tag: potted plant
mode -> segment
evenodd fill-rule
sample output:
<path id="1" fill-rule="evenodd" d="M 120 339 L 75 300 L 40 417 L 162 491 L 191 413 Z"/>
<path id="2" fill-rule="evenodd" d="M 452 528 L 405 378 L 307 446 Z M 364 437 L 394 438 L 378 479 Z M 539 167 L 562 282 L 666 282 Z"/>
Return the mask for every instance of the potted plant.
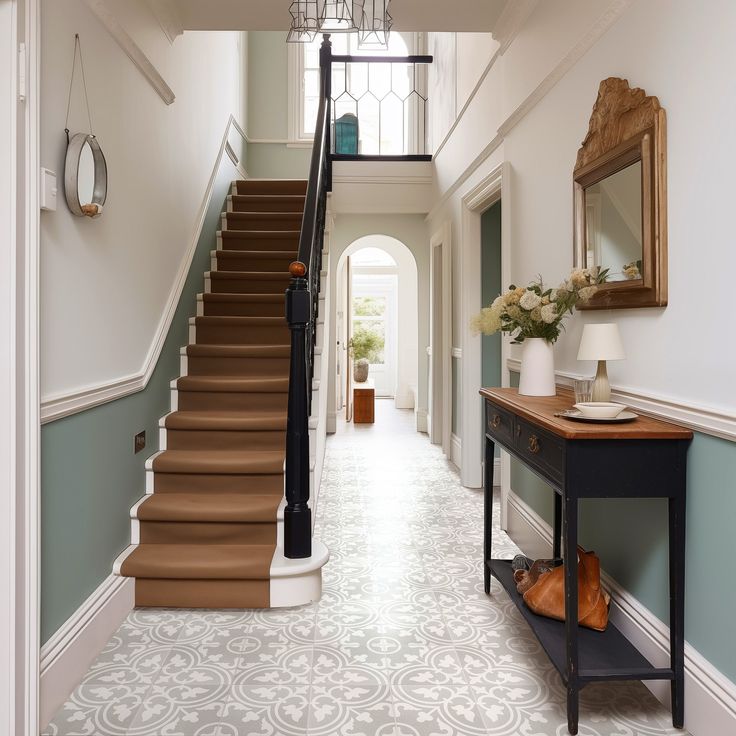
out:
<path id="1" fill-rule="evenodd" d="M 385 345 L 385 339 L 379 332 L 363 325 L 357 325 L 348 346 L 350 355 L 354 359 L 353 377 L 356 383 L 365 383 L 368 378 L 370 364 L 379 362 Z"/>
<path id="2" fill-rule="evenodd" d="M 606 279 L 608 271 L 595 268 L 574 269 L 566 280 L 554 289 L 546 289 L 541 277 L 524 287 L 510 286 L 506 292 L 498 296 L 489 307 L 483 309 L 470 321 L 473 332 L 488 335 L 501 331 L 513 336 L 512 344 L 523 344 L 519 390 L 519 394 L 535 396 L 549 396 L 555 394 L 554 364 L 552 347 L 564 329 L 563 320 L 574 311 L 575 305 L 589 300 Z"/>

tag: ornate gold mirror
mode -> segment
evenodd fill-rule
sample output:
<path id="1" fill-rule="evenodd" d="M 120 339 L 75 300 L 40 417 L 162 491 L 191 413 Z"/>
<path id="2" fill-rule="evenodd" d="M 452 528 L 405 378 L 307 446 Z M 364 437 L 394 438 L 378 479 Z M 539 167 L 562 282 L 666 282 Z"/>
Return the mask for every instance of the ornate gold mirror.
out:
<path id="1" fill-rule="evenodd" d="M 597 267 L 607 270 L 607 279 L 593 299 L 579 308 L 598 309 L 662 306 L 667 304 L 666 115 L 656 97 L 647 96 L 643 90 L 630 87 L 627 79 L 609 78 L 602 81 L 590 120 L 588 133 L 579 150 L 574 173 L 575 267 Z"/>

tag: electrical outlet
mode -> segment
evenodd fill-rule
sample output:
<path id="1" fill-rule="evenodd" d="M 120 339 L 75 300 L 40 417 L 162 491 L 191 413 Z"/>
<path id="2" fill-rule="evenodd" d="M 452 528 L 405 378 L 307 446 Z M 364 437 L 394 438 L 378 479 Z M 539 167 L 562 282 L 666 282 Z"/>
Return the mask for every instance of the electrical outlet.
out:
<path id="1" fill-rule="evenodd" d="M 146 435 L 145 431 L 143 431 L 134 436 L 134 453 L 137 453 L 144 449 L 146 444 Z"/>

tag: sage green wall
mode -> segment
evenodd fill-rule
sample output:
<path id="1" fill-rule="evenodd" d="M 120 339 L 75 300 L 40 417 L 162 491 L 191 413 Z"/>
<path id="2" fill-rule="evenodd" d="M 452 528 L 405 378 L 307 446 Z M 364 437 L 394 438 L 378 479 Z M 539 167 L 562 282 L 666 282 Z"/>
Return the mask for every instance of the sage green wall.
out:
<path id="1" fill-rule="evenodd" d="M 158 419 L 170 410 L 170 380 L 179 375 L 179 348 L 188 342 L 188 318 L 196 314 L 196 293 L 203 291 L 203 274 L 210 266 L 210 250 L 215 248 L 220 213 L 231 182 L 241 177 L 227 156 L 223 156 L 202 231 L 178 306 L 154 372 L 145 389 L 129 396 L 44 425 L 41 434 L 41 641 L 46 642 L 111 572 L 114 559 L 130 542 L 130 507 L 143 495 L 145 487 L 144 465 L 146 458 L 158 450 Z M 137 454 L 133 454 L 133 437 L 142 430 L 146 431 L 147 448 Z M 230 141 L 235 151 L 242 150 L 241 142 Z"/>
<path id="2" fill-rule="evenodd" d="M 701 433 L 696 433 L 688 455 L 686 582 L 685 632 L 687 641 L 730 679 L 736 680 L 736 638 L 722 634 L 731 630 L 733 612 L 736 608 L 736 589 L 731 583 L 733 576 L 731 565 L 736 505 L 733 480 L 736 476 L 736 444 Z M 606 571 L 619 583 L 665 623 L 669 621 L 667 502 L 660 499 L 623 500 L 615 499 L 588 499 L 581 502 L 580 517 L 580 539 L 582 545 L 597 552 Z M 547 485 L 518 462 L 511 459 L 511 489 L 548 522 L 552 524 L 552 492 Z M 512 374 L 513 381 L 518 384 L 518 375 Z"/>
<path id="3" fill-rule="evenodd" d="M 288 146 L 286 142 L 289 137 L 288 112 L 288 49 L 285 32 L 251 31 L 248 35 L 248 105 L 247 132 L 249 139 L 256 141 L 249 146 L 248 175 L 257 178 L 307 178 L 312 148 Z M 259 143 L 258 140 L 281 141 L 274 143 Z"/>

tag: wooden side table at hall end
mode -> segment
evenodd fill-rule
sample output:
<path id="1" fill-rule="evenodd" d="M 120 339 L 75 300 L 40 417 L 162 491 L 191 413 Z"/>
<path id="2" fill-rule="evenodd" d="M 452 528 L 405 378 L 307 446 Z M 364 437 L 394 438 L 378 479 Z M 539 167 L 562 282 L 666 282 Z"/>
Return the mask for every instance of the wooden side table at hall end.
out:
<path id="1" fill-rule="evenodd" d="M 375 411 L 375 387 L 372 381 L 365 381 L 367 382 L 354 384 L 353 395 L 353 403 L 354 407 L 353 420 L 355 424 L 369 424 L 374 423 Z"/>

